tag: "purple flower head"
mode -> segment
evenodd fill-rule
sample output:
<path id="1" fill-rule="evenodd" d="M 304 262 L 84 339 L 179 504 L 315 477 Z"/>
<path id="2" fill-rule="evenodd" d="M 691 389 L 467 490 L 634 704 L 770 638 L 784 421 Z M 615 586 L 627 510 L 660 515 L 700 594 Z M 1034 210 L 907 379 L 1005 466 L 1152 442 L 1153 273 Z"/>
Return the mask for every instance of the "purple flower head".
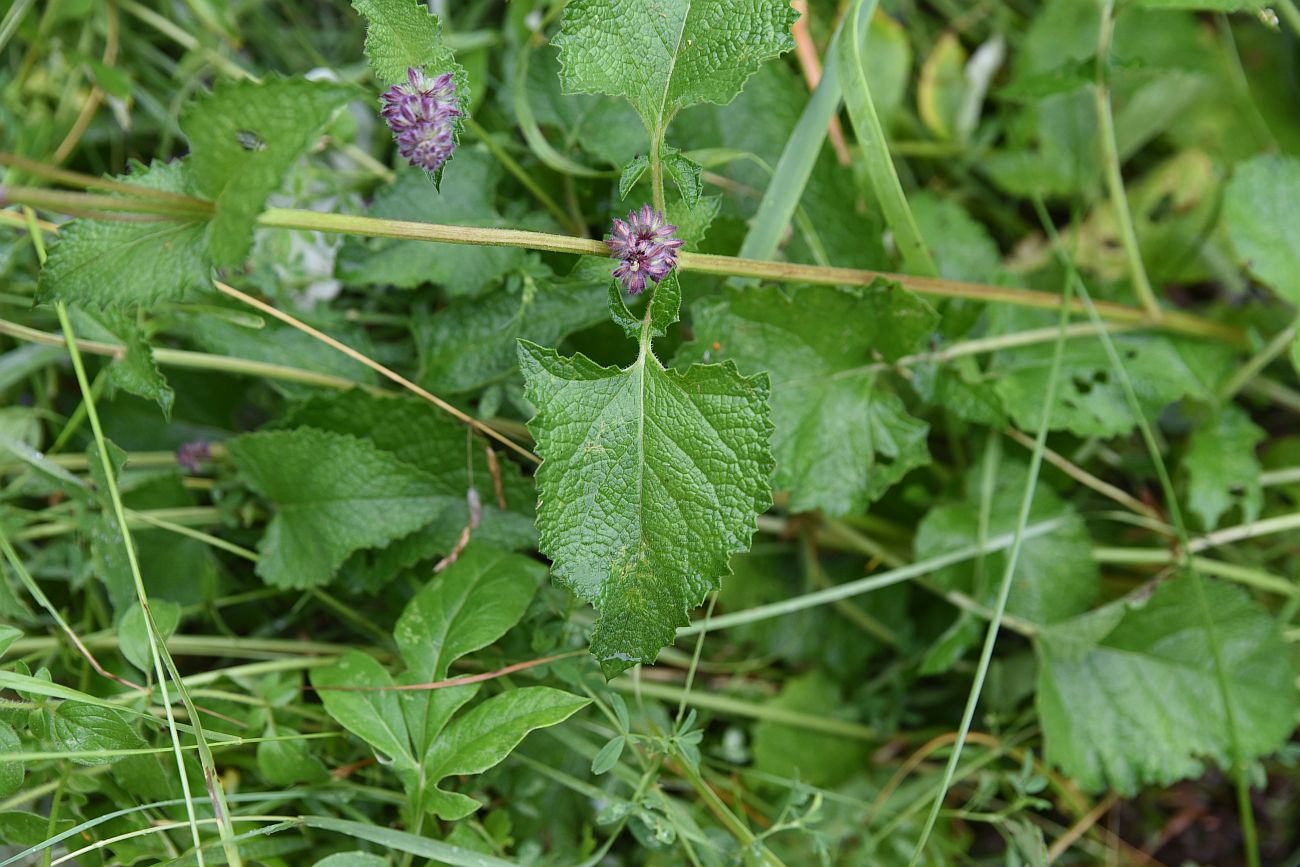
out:
<path id="1" fill-rule="evenodd" d="M 450 157 L 455 146 L 455 124 L 462 113 L 459 107 L 455 84 L 450 73 L 445 73 L 430 80 L 415 68 L 408 68 L 408 83 L 395 84 L 381 95 L 382 108 L 380 114 L 392 131 L 400 154 L 413 165 L 435 173 Z"/>
<path id="2" fill-rule="evenodd" d="M 210 444 L 202 440 L 197 440 L 182 444 L 176 451 L 176 460 L 178 465 L 192 474 L 196 474 L 201 470 L 201 465 L 209 459 L 211 455 Z"/>
<path id="3" fill-rule="evenodd" d="M 620 261 L 612 274 L 630 294 L 638 294 L 646 289 L 648 279 L 657 284 L 677 265 L 676 251 L 683 245 L 683 241 L 673 236 L 678 227 L 667 223 L 663 215 L 647 204 L 640 209 L 629 213 L 626 221 L 614 218 L 610 236 L 605 241 L 613 256 Z"/>

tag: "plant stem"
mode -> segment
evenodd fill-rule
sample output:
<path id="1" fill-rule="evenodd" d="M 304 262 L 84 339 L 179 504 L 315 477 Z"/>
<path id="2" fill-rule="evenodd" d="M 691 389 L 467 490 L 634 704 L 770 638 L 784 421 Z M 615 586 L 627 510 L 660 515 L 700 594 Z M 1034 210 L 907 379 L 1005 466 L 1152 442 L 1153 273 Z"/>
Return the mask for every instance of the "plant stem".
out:
<path id="1" fill-rule="evenodd" d="M 772 867 L 784 867 L 784 863 L 765 845 L 755 837 L 753 833 L 733 812 L 684 757 L 679 756 L 677 761 L 672 766 L 682 778 L 688 782 L 704 801 L 710 810 L 742 845 L 746 851 L 752 852 L 757 851 L 763 863 Z"/>
<path id="2" fill-rule="evenodd" d="M 868 21 L 877 3 L 856 0 L 846 13 L 844 27 L 846 38 L 840 39 L 839 52 L 840 75 L 846 104 L 878 203 L 893 234 L 895 242 L 906 266 L 913 273 L 928 277 L 937 277 L 938 271 L 912 214 L 890 155 L 885 134 L 876 112 L 865 73 L 860 35 L 867 29 L 861 22 L 864 17 Z"/>
<path id="3" fill-rule="evenodd" d="M 848 285 L 866 286 L 879 279 L 896 282 L 913 292 L 927 296 L 959 298 L 1051 310 L 1060 308 L 1060 296 L 1053 293 L 861 269 L 807 265 L 784 262 L 745 259 L 720 255 L 685 252 L 679 253 L 679 270 L 730 276 L 751 277 L 776 281 L 835 286 Z M 393 238 L 491 246 L 511 246 L 544 251 L 608 257 L 608 249 L 601 241 L 512 229 L 475 228 L 288 209 L 269 209 L 258 218 L 261 226 Z M 1157 321 L 1141 309 L 1113 303 L 1096 302 L 1101 317 L 1115 322 L 1157 327 L 1168 331 L 1241 343 L 1245 339 L 1238 329 L 1178 311 L 1165 311 Z M 1069 304 L 1070 313 L 1086 314 L 1086 308 L 1076 299 Z"/>
<path id="4" fill-rule="evenodd" d="M 1151 319 L 1160 319 L 1162 312 L 1146 272 L 1126 196 L 1118 152 L 1118 148 L 1107 81 L 1111 39 L 1113 32 L 1113 0 L 1104 0 L 1102 7 L 1095 67 L 1094 93 L 1099 125 L 1099 137 L 1103 151 L 1104 169 L 1113 213 L 1129 265 L 1129 270 L 1139 300 Z"/>
<path id="5" fill-rule="evenodd" d="M 1271 362 L 1288 350 L 1295 341 L 1297 333 L 1297 321 L 1275 335 L 1266 346 L 1248 360 L 1221 388 L 1218 397 L 1224 401 L 1231 400 L 1241 389 Z"/>
<path id="6" fill-rule="evenodd" d="M 197 199 L 174 200 L 170 198 L 146 197 L 138 193 L 134 196 L 104 195 L 54 190 L 36 187 L 7 186 L 0 188 L 0 206 L 11 202 L 44 209 L 59 211 L 65 207 L 83 210 L 149 215 L 156 216 L 159 220 L 184 218 L 189 219 L 206 219 L 213 214 L 213 205 L 209 202 Z"/>
<path id="7" fill-rule="evenodd" d="M 935 297 L 961 298 L 987 303 L 1003 303 L 1045 310 L 1058 310 L 1062 299 L 1054 293 L 879 271 L 749 259 L 721 255 L 681 252 L 678 270 L 826 286 L 866 286 L 879 279 L 897 283 L 918 294 Z M 270 208 L 258 217 L 258 224 L 264 227 L 486 246 L 507 246 L 551 252 L 608 257 L 608 248 L 598 240 L 522 230 L 468 227 L 293 209 Z M 1142 309 L 1106 302 L 1094 302 L 1101 317 L 1109 321 L 1243 344 L 1245 339 L 1240 329 L 1179 311 L 1161 311 L 1157 318 Z M 1076 299 L 1069 304 L 1070 313 L 1084 315 L 1087 309 Z M 7 188 L 11 200 L 20 201 L 13 193 L 27 188 Z M 147 200 L 136 200 L 135 207 L 153 207 Z M 108 197 L 96 198 L 114 202 L 130 200 Z M 80 195 L 66 192 L 63 197 Z"/>

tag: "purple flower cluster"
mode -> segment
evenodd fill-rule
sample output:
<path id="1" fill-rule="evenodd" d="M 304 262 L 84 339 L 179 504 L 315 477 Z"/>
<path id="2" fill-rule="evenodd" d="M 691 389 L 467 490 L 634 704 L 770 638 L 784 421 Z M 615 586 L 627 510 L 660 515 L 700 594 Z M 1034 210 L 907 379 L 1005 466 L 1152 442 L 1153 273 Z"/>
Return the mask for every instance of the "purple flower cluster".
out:
<path id="1" fill-rule="evenodd" d="M 629 213 L 626 221 L 614 218 L 611 236 L 604 241 L 613 256 L 621 261 L 612 274 L 630 294 L 638 294 L 647 288 L 647 278 L 657 283 L 667 276 L 677 264 L 676 251 L 683 245 L 683 241 L 673 236 L 678 227 L 666 222 L 664 215 L 646 204 L 640 210 Z"/>
<path id="2" fill-rule="evenodd" d="M 455 123 L 462 113 L 458 103 L 455 84 L 449 72 L 429 80 L 416 68 L 408 68 L 408 83 L 395 84 L 381 95 L 383 106 L 380 113 L 392 131 L 400 154 L 412 164 L 434 173 L 450 157 L 455 146 Z"/>

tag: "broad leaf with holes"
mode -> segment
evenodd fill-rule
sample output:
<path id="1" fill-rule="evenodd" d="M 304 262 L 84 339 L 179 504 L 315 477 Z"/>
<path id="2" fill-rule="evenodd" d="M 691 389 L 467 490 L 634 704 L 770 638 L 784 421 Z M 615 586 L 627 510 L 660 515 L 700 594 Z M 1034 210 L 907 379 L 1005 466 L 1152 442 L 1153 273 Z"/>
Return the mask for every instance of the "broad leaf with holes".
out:
<path id="1" fill-rule="evenodd" d="M 885 360 L 894 360 L 923 346 L 939 318 L 930 305 L 895 284 L 879 282 L 863 290 L 846 291 L 830 287 L 802 287 L 792 292 L 772 286 L 732 291 L 694 306 L 694 340 L 680 349 L 677 362 L 731 360 L 744 372 L 770 371 L 772 386 L 773 449 L 777 465 L 773 485 L 790 492 L 793 511 L 819 509 L 837 515 L 864 508 L 913 468 L 928 463 L 927 425 L 911 415 L 892 385 Z"/>
<path id="2" fill-rule="evenodd" d="M 566 93 L 604 93 L 628 98 L 648 130 L 661 132 L 680 108 L 703 102 L 722 104 L 731 101 L 762 62 L 795 47 L 790 31 L 797 17 L 788 0 L 666 0 L 633 0 L 629 4 L 609 0 L 574 0 L 565 9 L 561 31 L 554 41 L 560 50 L 561 78 Z"/>
<path id="3" fill-rule="evenodd" d="M 210 268 L 205 243 L 206 220 L 199 217 L 143 222 L 79 219 L 65 225 L 50 248 L 49 257 L 41 271 L 38 286 L 38 301 L 61 301 L 89 307 L 124 307 L 182 298 L 192 290 L 210 285 Z M 148 167 L 133 163 L 130 173 L 117 179 L 143 188 L 178 194 L 188 193 L 188 163 L 179 160 L 168 163 L 155 163 Z"/>
<path id="4" fill-rule="evenodd" d="M 254 223 L 269 196 L 280 188 L 291 165 L 315 140 L 316 135 L 339 107 L 358 94 L 352 86 L 294 78 L 273 78 L 264 82 L 220 82 L 214 91 L 194 102 L 181 118 L 181 127 L 191 145 L 190 165 L 196 191 L 214 201 L 217 210 L 208 228 L 208 248 L 217 265 L 240 264 L 251 247 Z"/>
<path id="5" fill-rule="evenodd" d="M 521 340 L 519 354 L 528 398 L 538 411 L 530 424 L 543 463 L 538 472 L 540 549 L 553 560 L 555 578 L 601 611 L 592 636 L 592 650 L 609 678 L 638 663 L 650 663 L 688 620 L 687 614 L 729 572 L 729 555 L 747 549 L 758 515 L 772 503 L 768 481 L 772 468 L 767 375 L 742 376 L 731 363 L 666 370 L 650 350 L 651 335 L 676 319 L 679 301 L 675 277 L 660 283 L 647 307 L 637 360 L 625 368 L 600 366 L 583 355 L 569 357 Z M 616 323 L 628 314 L 617 296 L 611 310 Z"/>
<path id="6" fill-rule="evenodd" d="M 1205 530 L 1212 530 L 1217 527 L 1222 516 L 1234 506 L 1240 506 L 1242 521 L 1252 522 L 1258 517 L 1263 503 L 1263 491 L 1259 480 L 1261 466 L 1254 449 L 1267 437 L 1263 429 L 1257 426 L 1244 411 L 1232 404 L 1224 404 L 1191 438 L 1182 463 L 1188 479 L 1187 502 Z"/>
<path id="7" fill-rule="evenodd" d="M 1209 400 L 1231 354 L 1222 345 L 1152 334 L 1120 334 L 1112 337 L 1145 416 L 1152 418 L 1168 405 L 1188 395 Z M 1138 425 L 1129 406 L 1121 380 L 1099 338 L 1085 337 L 1066 341 L 1055 403 L 1051 413 L 1050 427 L 1083 436 L 1116 436 L 1133 430 Z M 989 372 L 997 378 L 995 387 L 1016 425 L 1032 431 L 1039 426 L 1044 409 L 1043 399 L 1055 349 L 1050 341 L 1000 351 L 994 356 Z M 1039 311 L 1002 309 L 992 314 L 1000 329 L 1020 330 L 1053 324 L 1055 315 Z"/>
<path id="8" fill-rule="evenodd" d="M 1300 304 L 1300 221 L 1296 220 L 1295 209 L 1300 197 L 1300 159 L 1292 156 L 1265 155 L 1257 157 L 1238 166 L 1226 190 L 1222 217 L 1237 253 L 1250 271 L 1284 298 L 1294 304 Z"/>
<path id="9" fill-rule="evenodd" d="M 1202 578 L 1205 598 L 1201 598 L 1193 576 L 1181 576 L 1159 585 L 1149 599 L 1122 600 L 1044 631 L 1039 638 L 1038 706 L 1044 734 L 1046 759 L 1091 791 L 1113 789 L 1129 795 L 1145 784 L 1165 785 L 1203 773 L 1205 758 L 1225 767 L 1234 760 L 1230 718 L 1234 721 L 1243 762 L 1271 752 L 1284 743 L 1295 725 L 1296 685 L 1290 654 L 1269 614 L 1239 588 Z M 1218 643 L 1230 707 L 1225 707 L 1211 642 Z"/>

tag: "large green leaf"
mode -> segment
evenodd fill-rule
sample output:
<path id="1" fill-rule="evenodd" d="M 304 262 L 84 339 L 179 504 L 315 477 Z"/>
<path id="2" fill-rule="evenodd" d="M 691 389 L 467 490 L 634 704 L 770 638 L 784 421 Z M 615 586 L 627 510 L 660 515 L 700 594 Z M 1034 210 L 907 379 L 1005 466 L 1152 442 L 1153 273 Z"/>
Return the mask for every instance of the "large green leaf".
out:
<path id="1" fill-rule="evenodd" d="M 447 679 L 451 662 L 496 641 L 521 619 L 547 570 L 538 561 L 471 541 L 452 566 L 436 576 L 411 599 L 395 626 L 394 636 L 408 669 L 399 681 L 412 685 Z M 477 686 L 402 692 L 401 701 L 417 754 L 421 754 L 437 737 L 453 713 L 476 695 Z"/>
<path id="2" fill-rule="evenodd" d="M 472 542 L 461 553 L 455 563 L 427 583 L 410 601 L 396 624 L 394 635 L 409 672 L 415 676 L 435 680 L 445 679 L 451 662 L 495 641 L 521 619 L 546 571 L 542 564 L 532 559 Z"/>
<path id="3" fill-rule="evenodd" d="M 214 91 L 194 101 L 181 117 L 181 127 L 191 145 L 190 167 L 197 191 L 216 202 L 216 213 L 209 226 L 207 245 L 217 265 L 239 265 L 251 248 L 254 223 L 269 196 L 281 187 L 290 167 L 340 106 L 358 94 L 354 87 L 295 78 L 271 78 L 263 83 L 220 81 Z"/>
<path id="4" fill-rule="evenodd" d="M 472 487 L 478 492 L 482 517 L 473 538 L 506 548 L 519 549 L 534 546 L 537 537 L 532 518 L 535 501 L 533 485 L 510 460 L 499 460 L 499 476 L 495 477 L 478 447 L 467 458 L 465 426 L 423 400 L 404 397 L 383 397 L 358 390 L 315 397 L 294 408 L 284 420 L 286 425 L 303 426 L 369 439 L 377 448 L 428 475 L 434 496 L 425 526 L 372 555 L 353 558 L 343 570 L 360 578 L 364 586 L 374 589 L 389 582 L 400 570 L 450 551 L 469 520 L 467 490 Z M 507 509 L 500 509 L 495 492 L 498 477 Z"/>
<path id="5" fill-rule="evenodd" d="M 366 742 L 382 755 L 393 762 L 394 770 L 404 775 L 413 771 L 418 763 L 412 751 L 398 692 L 375 688 L 395 685 L 392 677 L 376 660 L 358 651 L 349 651 L 331 665 L 312 669 L 310 678 L 330 716 Z M 329 687 L 369 687 L 361 690 L 333 689 Z"/>
<path id="6" fill-rule="evenodd" d="M 1292 156 L 1263 155 L 1239 165 L 1226 189 L 1222 217 L 1237 253 L 1255 276 L 1293 304 L 1300 304 L 1300 220 L 1296 220 L 1296 209 L 1300 196 L 1300 159 Z"/>
<path id="7" fill-rule="evenodd" d="M 1256 447 L 1266 439 L 1266 432 L 1253 423 L 1244 411 L 1232 404 L 1225 404 L 1191 436 L 1182 464 L 1188 478 L 1187 502 L 1206 530 L 1214 530 L 1223 514 L 1236 505 L 1240 506 L 1242 519 L 1249 523 L 1257 518 L 1263 505 L 1263 492 L 1259 479 L 1261 464 L 1255 453 Z"/>
<path id="8" fill-rule="evenodd" d="M 562 722 L 590 703 L 589 699 L 544 686 L 514 688 L 490 698 L 456 720 L 430 746 L 424 757 L 424 771 L 430 787 L 425 790 L 426 805 L 443 820 L 455 820 L 465 817 L 479 808 L 480 802 L 463 794 L 447 792 L 437 786 L 438 782 L 450 776 L 482 773 L 505 759 L 529 732 Z"/>
<path id="9" fill-rule="evenodd" d="M 801 287 L 792 295 L 774 286 L 732 291 L 694 306 L 694 340 L 680 349 L 677 362 L 731 360 L 744 372 L 768 371 L 772 381 L 773 450 L 778 464 L 773 484 L 790 492 L 792 510 L 820 509 L 836 515 L 864 508 L 913 468 L 928 463 L 927 424 L 911 416 L 889 384 L 880 358 L 891 360 L 922 347 L 938 320 L 931 306 L 895 284 L 877 283 L 864 290 L 847 291 L 829 287 Z"/>
<path id="10" fill-rule="evenodd" d="M 609 678 L 639 662 L 650 663 L 688 620 L 687 614 L 727 573 L 730 554 L 747 549 L 758 515 L 771 504 L 767 375 L 741 376 L 733 364 L 692 366 L 684 371 L 665 370 L 649 349 L 651 322 L 661 325 L 675 316 L 678 302 L 675 281 L 666 280 L 654 291 L 638 358 L 626 368 L 603 367 L 580 354 L 570 358 L 521 340 L 520 365 L 526 380 L 526 395 L 538 411 L 530 425 L 543 463 L 537 473 L 540 499 L 538 522 L 541 550 L 553 560 L 555 578 L 602 612 L 592 636 L 592 650 Z M 615 320 L 624 316 L 617 301 Z"/>
<path id="11" fill-rule="evenodd" d="M 1206 757 L 1224 766 L 1233 761 L 1232 739 L 1206 623 L 1208 617 L 1218 643 L 1243 761 L 1251 760 L 1281 747 L 1295 726 L 1296 699 L 1295 669 L 1272 618 L 1239 588 L 1202 579 L 1207 599 L 1200 600 L 1194 577 L 1182 576 L 1159 585 L 1148 600 L 1120 601 L 1044 631 L 1037 643 L 1040 661 L 1037 697 L 1047 759 L 1092 792 L 1110 788 L 1129 795 L 1145 784 L 1164 785 L 1202 773 Z"/>
<path id="12" fill-rule="evenodd" d="M 560 34 L 552 41 L 560 48 L 562 82 L 567 93 L 600 93 L 626 97 L 640 115 L 648 130 L 662 129 L 679 109 L 701 102 L 724 104 L 731 101 L 762 62 L 794 47 L 790 29 L 798 16 L 786 0 L 634 0 L 625 4 L 607 0 L 575 0 L 566 6 Z"/>
<path id="13" fill-rule="evenodd" d="M 429 524 L 446 504 L 447 495 L 436 479 L 370 443 L 352 436 L 311 428 L 250 434 L 231 440 L 227 446 L 232 460 L 250 487 L 275 503 L 277 510 L 258 546 L 261 556 L 256 572 L 270 584 L 285 587 L 310 587 L 327 583 L 346 558 L 358 549 L 383 546 Z"/>
<path id="14" fill-rule="evenodd" d="M 1074 509 L 1041 481 L 1035 492 L 1029 523 L 1057 520 L 1060 524 L 1049 532 L 1023 541 L 1006 606 L 1008 614 L 1040 624 L 1053 623 L 1086 611 L 1099 590 L 1099 574 L 1087 528 Z M 916 559 L 927 559 L 979 545 L 982 467 L 975 467 L 969 473 L 966 498 L 959 504 L 935 506 L 928 512 L 918 528 L 914 543 Z M 1004 458 L 993 479 L 993 489 L 989 492 L 988 537 L 1013 532 L 1018 522 L 1019 500 L 1028 478 L 1025 466 Z M 982 583 L 976 580 L 977 568 L 973 560 L 939 570 L 933 577 L 944 586 L 974 594 L 981 604 L 994 605 L 998 584 L 1006 568 L 1008 552 L 1004 550 L 984 555 Z"/>
<path id="15" fill-rule="evenodd" d="M 39 301 L 57 300 L 90 307 L 118 307 L 152 303 L 161 300 L 180 300 L 189 290 L 209 285 L 210 271 L 204 235 L 207 222 L 201 219 L 149 221 L 145 222 L 79 219 L 64 226 L 51 247 L 37 284 Z M 155 163 L 146 168 L 134 163 L 131 173 L 118 179 L 144 188 L 180 194 L 187 193 L 187 164 L 179 160 L 169 163 Z"/>

